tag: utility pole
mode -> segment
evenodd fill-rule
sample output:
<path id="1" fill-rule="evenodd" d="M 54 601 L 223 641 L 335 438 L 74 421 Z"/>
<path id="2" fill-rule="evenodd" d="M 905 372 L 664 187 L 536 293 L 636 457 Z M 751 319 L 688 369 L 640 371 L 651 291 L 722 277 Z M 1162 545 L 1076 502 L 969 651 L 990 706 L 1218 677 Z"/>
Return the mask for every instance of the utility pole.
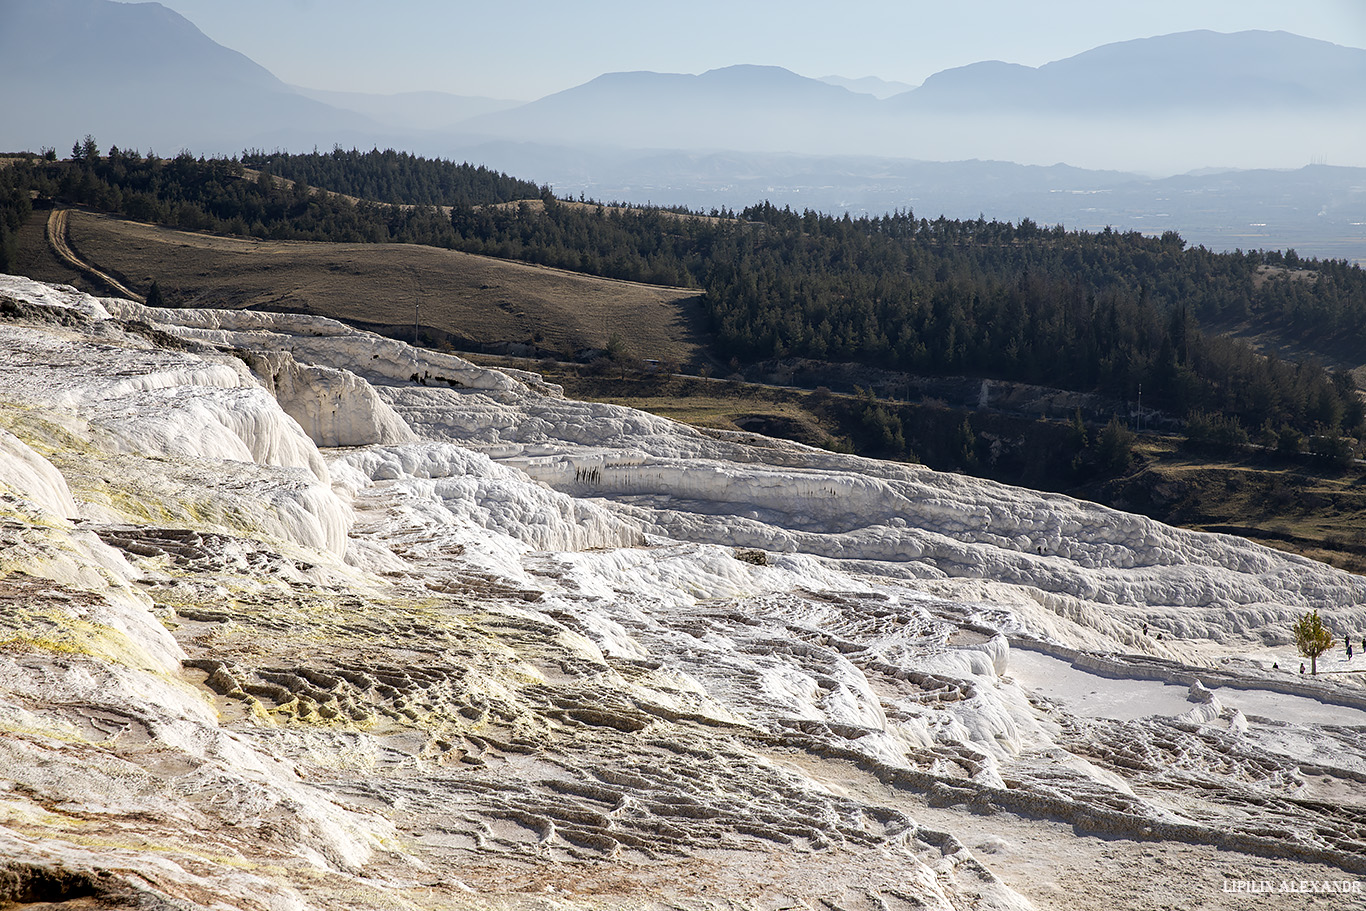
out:
<path id="1" fill-rule="evenodd" d="M 413 344 L 416 348 L 418 344 L 419 322 L 420 318 L 420 302 L 415 301 L 415 311 L 414 334 Z"/>
<path id="2" fill-rule="evenodd" d="M 1141 384 L 1139 384 L 1137 388 L 1138 421 L 1138 429 L 1140 433 L 1142 430 L 1142 420 L 1143 416 L 1141 402 Z"/>

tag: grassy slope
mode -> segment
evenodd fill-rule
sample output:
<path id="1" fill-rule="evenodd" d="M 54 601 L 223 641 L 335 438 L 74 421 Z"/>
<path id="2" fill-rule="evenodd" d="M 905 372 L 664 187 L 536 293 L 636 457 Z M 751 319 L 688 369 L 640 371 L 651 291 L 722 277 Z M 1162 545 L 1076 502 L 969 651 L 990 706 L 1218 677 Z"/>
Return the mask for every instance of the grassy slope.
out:
<path id="1" fill-rule="evenodd" d="M 1360 573 L 1366 573 L 1366 471 L 1360 463 L 1340 469 L 1309 457 L 1285 459 L 1254 451 L 1235 456 L 1192 453 L 1178 447 L 1176 439 L 1145 441 L 1138 451 L 1142 467 L 1129 476 L 1078 493 L 1124 508 L 1155 516 L 1182 527 L 1236 534 Z"/>
<path id="2" fill-rule="evenodd" d="M 705 362 L 706 331 L 697 292 L 586 276 L 565 271 L 414 245 L 330 244 L 219 237 L 171 230 L 77 211 L 69 219 L 72 245 L 83 258 L 109 269 L 135 288 L 144 290 L 157 279 L 169 304 L 287 310 L 322 314 L 376 328 L 411 332 L 417 303 L 423 330 L 464 348 L 528 342 L 550 350 L 568 352 L 603 346 L 614 332 L 622 335 L 633 356 L 693 364 Z"/>
<path id="3" fill-rule="evenodd" d="M 411 326 L 413 300 L 421 303 L 424 331 L 479 346 L 528 340 L 539 331 L 544 348 L 568 350 L 602 345 L 613 331 L 628 340 L 629 354 L 696 364 L 706 362 L 706 340 L 696 293 L 607 280 L 423 247 L 289 243 L 207 237 L 73 212 L 71 239 L 80 254 L 143 289 L 157 278 L 173 304 L 296 309 L 372 325 Z M 1366 476 L 1358 466 L 1337 472 L 1309 459 L 1283 463 L 1253 455 L 1240 461 L 1182 451 L 1175 440 L 1152 437 L 1140 444 L 1133 474 L 1121 479 L 1073 488 L 1069 492 L 1191 528 L 1238 533 L 1358 572 L 1366 572 Z M 700 426 L 767 432 L 815 445 L 833 445 L 840 434 L 830 418 L 831 409 L 813 393 L 713 380 L 680 379 L 515 360 L 516 366 L 538 369 L 578 398 L 627 404 Z M 20 269 L 35 278 L 84 286 L 86 279 L 57 262 L 45 248 L 40 211 L 21 234 Z"/>

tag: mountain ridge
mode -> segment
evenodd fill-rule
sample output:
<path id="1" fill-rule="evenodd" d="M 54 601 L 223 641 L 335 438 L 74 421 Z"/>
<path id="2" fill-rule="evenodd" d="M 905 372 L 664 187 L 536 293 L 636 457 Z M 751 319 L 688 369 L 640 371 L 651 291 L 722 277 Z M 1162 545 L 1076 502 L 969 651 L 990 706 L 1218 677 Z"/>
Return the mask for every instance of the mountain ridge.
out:
<path id="1" fill-rule="evenodd" d="M 1308 117 L 1309 111 L 1360 112 L 1366 103 L 1353 88 L 1366 82 L 1366 51 L 1281 32 L 1183 32 L 1104 45 L 1036 68 L 988 60 L 935 73 L 916 88 L 883 97 L 857 90 L 859 80 L 812 79 L 778 67 L 742 63 L 697 74 L 612 73 L 517 106 L 438 93 L 405 93 L 387 97 L 293 89 L 247 58 L 206 38 L 190 21 L 156 3 L 125 4 L 104 0 L 9 0 L 5 14 L 12 27 L 0 34 L 0 69 L 27 100 L 0 124 L 0 141 L 13 148 L 59 145 L 88 132 L 126 146 L 228 153 L 248 147 L 390 146 L 439 155 L 495 140 L 623 148 L 876 155 L 926 160 L 990 159 L 1172 173 L 1213 165 L 1292 167 L 1313 159 L 1355 163 L 1366 140 L 1366 116 Z M 1290 121 L 1272 134 L 1245 120 L 1253 110 L 1283 111 Z M 1092 123 L 1098 115 L 1107 119 L 1100 137 Z M 33 40 L 34 35 L 62 35 L 61 41 Z M 891 84 L 865 76 L 864 86 Z"/>
<path id="2" fill-rule="evenodd" d="M 183 16 L 157 3 L 115 3 L 108 0 L 6 0 L 7 28 L 0 32 L 0 71 L 26 102 L 7 112 L 0 136 L 16 146 L 62 145 L 88 132 L 126 148 L 216 151 L 268 144 L 274 134 L 294 140 L 326 134 L 339 138 L 378 133 L 377 124 L 359 114 L 340 110 L 299 94 L 247 56 L 211 40 Z M 60 41 L 34 40 L 51 34 L 64 36 Z"/>
<path id="3" fill-rule="evenodd" d="M 0 31 L 0 73 L 18 76 L 26 68 L 38 68 L 44 79 L 94 90 L 100 87 L 91 80 L 100 79 L 116 82 L 131 72 L 139 82 L 206 72 L 212 77 L 255 88 L 287 92 L 287 86 L 265 68 L 241 53 L 210 40 L 190 20 L 157 2 L 112 3 L 107 0 L 5 0 L 6 29 Z M 123 66 L 112 71 L 108 64 L 114 59 L 122 60 Z M 60 42 L 47 39 L 50 35 L 62 35 Z M 117 48 L 117 59 L 109 56 L 112 49 Z"/>
<path id="4" fill-rule="evenodd" d="M 1366 51 L 1288 33 L 1253 30 L 1231 33 L 1198 30 L 1108 44 L 1038 67 L 988 61 L 935 73 L 919 88 L 895 97 L 895 103 L 908 111 L 920 106 L 970 105 L 985 110 L 1019 107 L 1037 111 L 1112 112 L 1117 108 L 1150 111 L 1221 108 L 1258 109 L 1308 105 L 1360 107 L 1363 102 L 1358 87 L 1366 83 Z"/>
<path id="5" fill-rule="evenodd" d="M 437 91 L 414 91 L 384 94 L 357 92 L 342 92 L 291 85 L 291 90 L 303 96 L 341 110 L 349 110 L 367 117 L 382 125 L 395 128 L 428 131 L 439 130 L 469 118 L 522 105 L 526 101 L 462 95 Z"/>
<path id="6" fill-rule="evenodd" d="M 1105 45 L 1037 68 L 999 61 L 983 61 L 935 73 L 919 87 L 881 98 L 808 78 L 781 68 L 738 65 L 695 75 L 639 71 L 608 74 L 519 107 L 460 124 L 482 139 L 580 144 L 608 143 L 635 148 L 732 149 L 754 152 L 802 151 L 817 154 L 867 154 L 927 160 L 990 158 L 1030 164 L 1069 163 L 1091 168 L 1177 172 L 1215 164 L 1248 167 L 1287 166 L 1325 157 L 1356 162 L 1366 129 L 1366 98 L 1354 88 L 1366 83 L 1366 51 L 1281 32 L 1226 32 L 1192 31 Z M 1268 135 L 1263 121 L 1274 116 L 1284 127 Z"/>

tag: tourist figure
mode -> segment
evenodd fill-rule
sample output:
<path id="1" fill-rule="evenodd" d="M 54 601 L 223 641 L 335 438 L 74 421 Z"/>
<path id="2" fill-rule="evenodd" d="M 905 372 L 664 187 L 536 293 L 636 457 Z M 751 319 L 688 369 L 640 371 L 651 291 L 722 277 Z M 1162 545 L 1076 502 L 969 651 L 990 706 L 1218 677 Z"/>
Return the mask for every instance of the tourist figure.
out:
<path id="1" fill-rule="evenodd" d="M 1349 662 L 1353 656 L 1353 650 L 1352 645 L 1349 640 L 1346 647 L 1347 659 Z"/>
<path id="2" fill-rule="evenodd" d="M 1302 661 L 1299 668 L 1299 673 L 1302 675 L 1306 674 L 1305 673 L 1305 666 L 1303 662 Z"/>

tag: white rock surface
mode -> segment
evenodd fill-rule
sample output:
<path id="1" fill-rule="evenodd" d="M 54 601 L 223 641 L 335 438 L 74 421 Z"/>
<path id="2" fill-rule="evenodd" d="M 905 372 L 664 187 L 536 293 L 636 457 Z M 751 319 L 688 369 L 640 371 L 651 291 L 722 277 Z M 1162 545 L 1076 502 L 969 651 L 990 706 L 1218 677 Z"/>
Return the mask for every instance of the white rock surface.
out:
<path id="1" fill-rule="evenodd" d="M 1366 707 L 1347 661 L 1327 686 L 1268 668 L 1273 655 L 1289 668 L 1288 621 L 1312 606 L 1344 629 L 1366 630 L 1364 580 L 1231 537 L 1193 534 L 1075 500 L 743 435 L 712 435 L 620 407 L 575 403 L 530 374 L 498 372 L 307 316 L 217 311 L 163 311 L 0 276 L 17 313 L 0 327 L 0 865 L 45 902 L 86 891 L 105 902 L 170 900 L 184 907 L 1116 908 L 1145 904 L 1116 869 L 1151 864 L 1210 907 L 1241 907 L 1202 873 L 1217 863 L 1258 878 L 1349 879 L 1365 874 L 1366 728 L 1263 717 L 1236 690 Z M 1080 711 L 1010 641 L 1118 681 L 1178 683 L 1182 712 Z"/>
<path id="2" fill-rule="evenodd" d="M 0 429 L 0 491 L 5 491 L 17 499 L 22 497 L 49 515 L 63 518 L 76 515 L 77 509 L 65 479 L 57 469 L 25 443 L 8 431 Z"/>

